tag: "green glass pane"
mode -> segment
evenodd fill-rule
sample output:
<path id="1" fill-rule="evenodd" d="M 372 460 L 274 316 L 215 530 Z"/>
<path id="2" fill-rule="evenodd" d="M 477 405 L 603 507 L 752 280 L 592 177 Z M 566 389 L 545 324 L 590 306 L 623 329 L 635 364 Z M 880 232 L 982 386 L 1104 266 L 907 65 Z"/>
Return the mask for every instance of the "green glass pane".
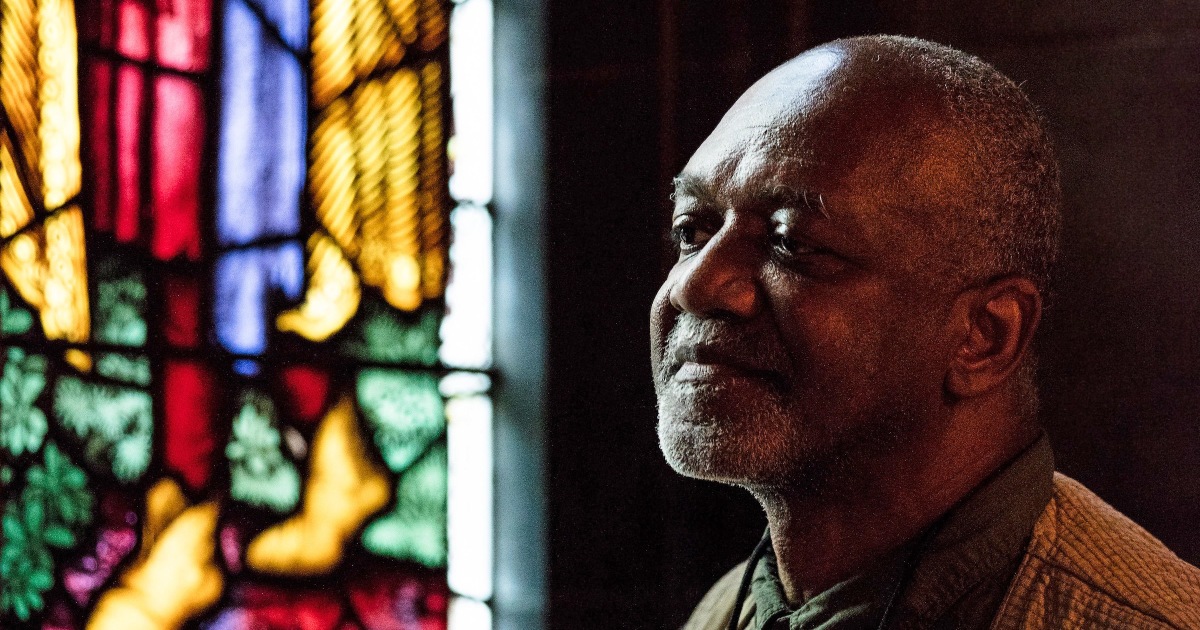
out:
<path id="1" fill-rule="evenodd" d="M 281 448 L 282 442 L 275 418 L 275 408 L 270 398 L 258 392 L 248 391 L 243 393 L 239 413 L 233 421 L 230 441 L 225 450 L 230 466 L 232 496 L 237 500 L 282 512 L 293 509 L 299 499 L 301 482 L 295 464 L 283 455 Z"/>
<path id="2" fill-rule="evenodd" d="M 19 301 L 12 295 L 7 287 L 0 285 L 0 336 L 19 335 L 29 332 L 33 323 L 33 316 L 30 311 L 19 306 Z"/>
<path id="3" fill-rule="evenodd" d="M 34 404 L 45 388 L 47 363 L 43 356 L 28 354 L 20 348 L 8 347 L 4 352 L 4 367 L 0 382 L 0 441 L 7 452 L 14 456 L 36 451 L 41 445 L 47 430 L 47 421 L 44 412 Z"/>
<path id="4" fill-rule="evenodd" d="M 2 527 L 3 533 L 3 545 L 0 549 L 0 592 L 0 614 L 14 614 L 21 620 L 28 620 L 32 614 L 44 608 L 43 594 L 53 585 L 53 559 L 42 535 L 45 523 L 45 515 L 37 503 L 27 503 L 23 500 L 11 500 L 4 507 Z"/>
<path id="5" fill-rule="evenodd" d="M 392 510 L 378 518 L 365 529 L 362 536 L 364 547 L 375 554 L 417 562 L 430 567 L 445 567 L 447 555 L 446 520 L 447 508 L 447 453 L 443 443 L 430 448 L 427 454 L 409 468 L 399 479 L 396 486 L 396 505 Z"/>
<path id="6" fill-rule="evenodd" d="M 128 265 L 117 256 L 108 256 L 99 259 L 94 266 L 93 275 L 95 279 L 96 293 L 93 315 L 94 338 L 99 342 L 133 346 L 143 346 L 147 337 L 147 326 L 145 321 L 146 301 L 146 285 L 141 271 Z"/>
<path id="7" fill-rule="evenodd" d="M 432 366 L 438 362 L 439 327 L 441 320 L 440 309 L 429 307 L 414 315 L 403 314 L 378 300 L 365 297 L 355 321 L 349 328 L 341 346 L 342 352 L 349 356 L 369 361 L 393 363 L 409 363 Z"/>
<path id="8" fill-rule="evenodd" d="M 21 498 L 28 510 L 35 504 L 42 514 L 43 523 L 42 538 L 50 546 L 64 548 L 74 547 L 92 521 L 93 498 L 87 486 L 87 475 L 52 443 L 48 443 L 43 450 L 43 462 L 33 466 L 26 472 L 26 485 Z"/>
<path id="9" fill-rule="evenodd" d="M 402 472 L 441 435 L 445 425 L 443 400 L 439 392 L 437 379 L 431 374 L 405 372 L 397 370 L 371 368 L 360 371 L 357 384 L 357 397 L 359 405 L 373 430 L 375 443 L 388 467 L 394 472 Z"/>
<path id="10" fill-rule="evenodd" d="M 83 441 L 85 457 L 89 464 L 98 468 L 109 468 L 117 479 L 126 482 L 136 481 L 144 473 L 150 460 L 152 440 L 152 409 L 150 396 L 143 391 L 116 386 L 86 382 L 71 376 L 59 377 L 55 390 L 54 410 L 59 421 Z"/>
<path id="11" fill-rule="evenodd" d="M 99 354 L 95 368 L 97 373 L 104 376 L 132 384 L 144 386 L 149 385 L 151 378 L 150 362 L 146 356 L 129 356 L 111 353 Z"/>

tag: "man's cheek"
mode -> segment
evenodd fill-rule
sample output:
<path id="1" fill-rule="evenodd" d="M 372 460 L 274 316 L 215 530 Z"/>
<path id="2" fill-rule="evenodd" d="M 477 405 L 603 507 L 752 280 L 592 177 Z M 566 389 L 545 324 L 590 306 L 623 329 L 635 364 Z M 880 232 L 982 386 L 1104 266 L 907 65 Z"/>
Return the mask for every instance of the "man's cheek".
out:
<path id="1" fill-rule="evenodd" d="M 652 367 L 657 375 L 658 364 L 664 357 L 668 335 L 678 315 L 669 302 L 669 287 L 670 279 L 660 289 L 651 305 L 650 314 L 650 325 L 651 359 Z"/>

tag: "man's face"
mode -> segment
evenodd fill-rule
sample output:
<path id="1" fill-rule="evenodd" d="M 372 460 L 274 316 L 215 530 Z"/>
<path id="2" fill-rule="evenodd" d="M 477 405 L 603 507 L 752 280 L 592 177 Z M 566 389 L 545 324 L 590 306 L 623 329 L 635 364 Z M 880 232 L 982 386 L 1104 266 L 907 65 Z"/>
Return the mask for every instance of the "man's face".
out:
<path id="1" fill-rule="evenodd" d="M 842 51 L 827 49 L 809 53 L 765 77 L 740 99 L 689 161 L 677 182 L 672 232 L 680 251 L 678 259 L 655 299 L 651 313 L 652 361 L 659 408 L 658 438 L 669 463 L 683 474 L 751 486 L 793 484 L 833 474 L 879 448 L 896 448 L 939 418 L 947 351 L 941 326 L 949 304 L 947 288 L 937 282 L 936 228 L 922 209 L 944 203 L 954 195 L 955 171 L 945 159 L 953 139 L 926 117 L 918 96 L 871 88 L 871 81 L 847 65 Z"/>

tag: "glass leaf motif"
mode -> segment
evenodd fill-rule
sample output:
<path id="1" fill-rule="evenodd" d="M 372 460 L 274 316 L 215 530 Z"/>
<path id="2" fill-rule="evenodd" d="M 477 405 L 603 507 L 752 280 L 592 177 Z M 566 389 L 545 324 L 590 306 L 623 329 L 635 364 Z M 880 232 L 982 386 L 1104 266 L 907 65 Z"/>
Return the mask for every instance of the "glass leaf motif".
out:
<path id="1" fill-rule="evenodd" d="M 447 555 L 446 520 L 447 482 L 447 451 L 442 443 L 430 448 L 427 454 L 409 468 L 400 478 L 396 487 L 396 503 L 393 509 L 368 525 L 362 536 L 364 547 L 374 553 L 401 559 L 412 560 L 430 567 L 445 567 Z"/>
<path id="2" fill-rule="evenodd" d="M 50 548 L 68 549 L 75 546 L 92 520 L 93 499 L 87 487 L 87 478 L 83 471 L 72 463 L 52 442 L 43 449 L 43 462 L 32 467 L 26 472 L 26 485 L 19 499 L 9 502 L 5 507 L 3 518 L 4 545 L 0 550 L 0 573 L 6 577 L 0 586 L 0 613 L 15 613 L 18 618 L 26 621 L 32 613 L 44 607 L 43 593 L 53 585 L 53 560 Z"/>
<path id="3" fill-rule="evenodd" d="M 341 345 L 342 352 L 349 356 L 367 361 L 391 363 L 408 363 L 429 366 L 437 365 L 441 316 L 440 309 L 428 307 L 416 315 L 400 313 L 375 299 L 367 299 L 365 295 L 355 326 L 351 327 Z"/>
<path id="4" fill-rule="evenodd" d="M 3 374 L 0 378 L 0 442 L 9 453 L 15 457 L 27 452 L 35 452 L 41 445 L 48 428 L 45 413 L 34 404 L 45 388 L 47 363 L 46 359 L 39 355 L 28 355 L 21 348 L 9 347 L 6 352 Z"/>
<path id="5" fill-rule="evenodd" d="M 281 435 L 276 426 L 274 404 L 266 395 L 248 390 L 243 394 L 241 408 L 233 422 L 231 440 L 225 451 L 230 463 L 231 493 L 234 498 L 250 504 L 283 512 L 294 509 L 300 495 L 300 477 L 294 464 L 281 451 Z"/>
<path id="6" fill-rule="evenodd" d="M 33 316 L 29 311 L 19 306 L 6 287 L 0 285 L 0 336 L 8 336 L 25 334 L 31 330 L 33 322 Z"/>
<path id="7" fill-rule="evenodd" d="M 5 578 L 0 585 L 0 612 L 13 613 L 21 620 L 28 620 L 32 613 L 44 607 L 43 593 L 53 585 L 53 560 L 48 548 L 40 535 L 44 522 L 44 515 L 38 507 L 31 508 L 22 501 L 11 501 L 5 507 L 3 518 L 4 545 L 0 550 L 0 571 Z"/>
<path id="8" fill-rule="evenodd" d="M 74 547 L 93 518 L 93 498 L 88 488 L 88 480 L 84 471 L 71 461 L 52 441 L 43 448 L 43 463 L 31 467 L 26 474 L 26 486 L 22 495 L 22 502 L 41 504 L 45 516 L 44 533 L 47 542 L 53 546 L 65 548 Z"/>
<path id="9" fill-rule="evenodd" d="M 100 355 L 95 364 L 96 372 L 103 376 L 135 385 L 148 386 L 151 380 L 151 369 L 149 359 L 144 356 L 129 356 L 112 353 L 105 353 Z"/>
<path id="10" fill-rule="evenodd" d="M 146 343 L 147 329 L 145 318 L 147 292 L 143 275 L 139 270 L 129 268 L 115 255 L 97 261 L 94 276 L 96 280 L 96 303 L 94 313 L 94 336 L 98 342 L 140 347 Z"/>
<path id="11" fill-rule="evenodd" d="M 152 423 L 151 398 L 147 393 L 134 389 L 86 382 L 71 376 L 62 376 L 57 382 L 54 399 L 54 412 L 61 423 L 84 442 L 85 460 L 95 468 L 110 470 L 118 480 L 128 483 L 138 480 L 145 471 L 150 461 L 152 440 Z"/>
<path id="12" fill-rule="evenodd" d="M 443 402 L 439 392 L 437 378 L 431 374 L 414 373 L 375 368 L 361 370 L 358 378 L 357 393 L 359 405 L 373 430 L 375 443 L 389 469 L 395 473 L 402 473 L 442 434 L 445 426 Z"/>

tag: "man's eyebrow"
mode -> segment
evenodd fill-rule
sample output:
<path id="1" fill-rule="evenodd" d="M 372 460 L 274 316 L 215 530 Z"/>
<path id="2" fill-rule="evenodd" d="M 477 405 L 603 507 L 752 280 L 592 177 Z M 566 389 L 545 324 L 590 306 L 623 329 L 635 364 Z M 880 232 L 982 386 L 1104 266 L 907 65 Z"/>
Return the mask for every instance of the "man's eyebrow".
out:
<path id="1" fill-rule="evenodd" d="M 790 207 L 814 212 L 828 218 L 829 216 L 822 195 L 808 190 L 798 189 L 782 184 L 775 184 L 759 190 L 755 197 L 759 200 L 780 207 Z M 715 207 L 721 206 L 711 185 L 703 179 L 694 175 L 682 174 L 673 179 L 674 189 L 670 196 L 673 202 L 683 197 L 688 197 L 707 205 Z"/>
<path id="2" fill-rule="evenodd" d="M 793 208 L 812 211 L 829 219 L 823 196 L 819 193 L 803 189 L 798 189 L 782 184 L 775 184 L 764 188 L 759 192 L 758 197 L 774 206 Z"/>
<path id="3" fill-rule="evenodd" d="M 707 205 L 716 207 L 720 205 L 717 200 L 717 196 L 711 186 L 704 180 L 694 175 L 686 174 L 680 174 L 673 179 L 673 190 L 670 196 L 672 201 L 676 201 L 683 197 L 689 197 Z"/>

